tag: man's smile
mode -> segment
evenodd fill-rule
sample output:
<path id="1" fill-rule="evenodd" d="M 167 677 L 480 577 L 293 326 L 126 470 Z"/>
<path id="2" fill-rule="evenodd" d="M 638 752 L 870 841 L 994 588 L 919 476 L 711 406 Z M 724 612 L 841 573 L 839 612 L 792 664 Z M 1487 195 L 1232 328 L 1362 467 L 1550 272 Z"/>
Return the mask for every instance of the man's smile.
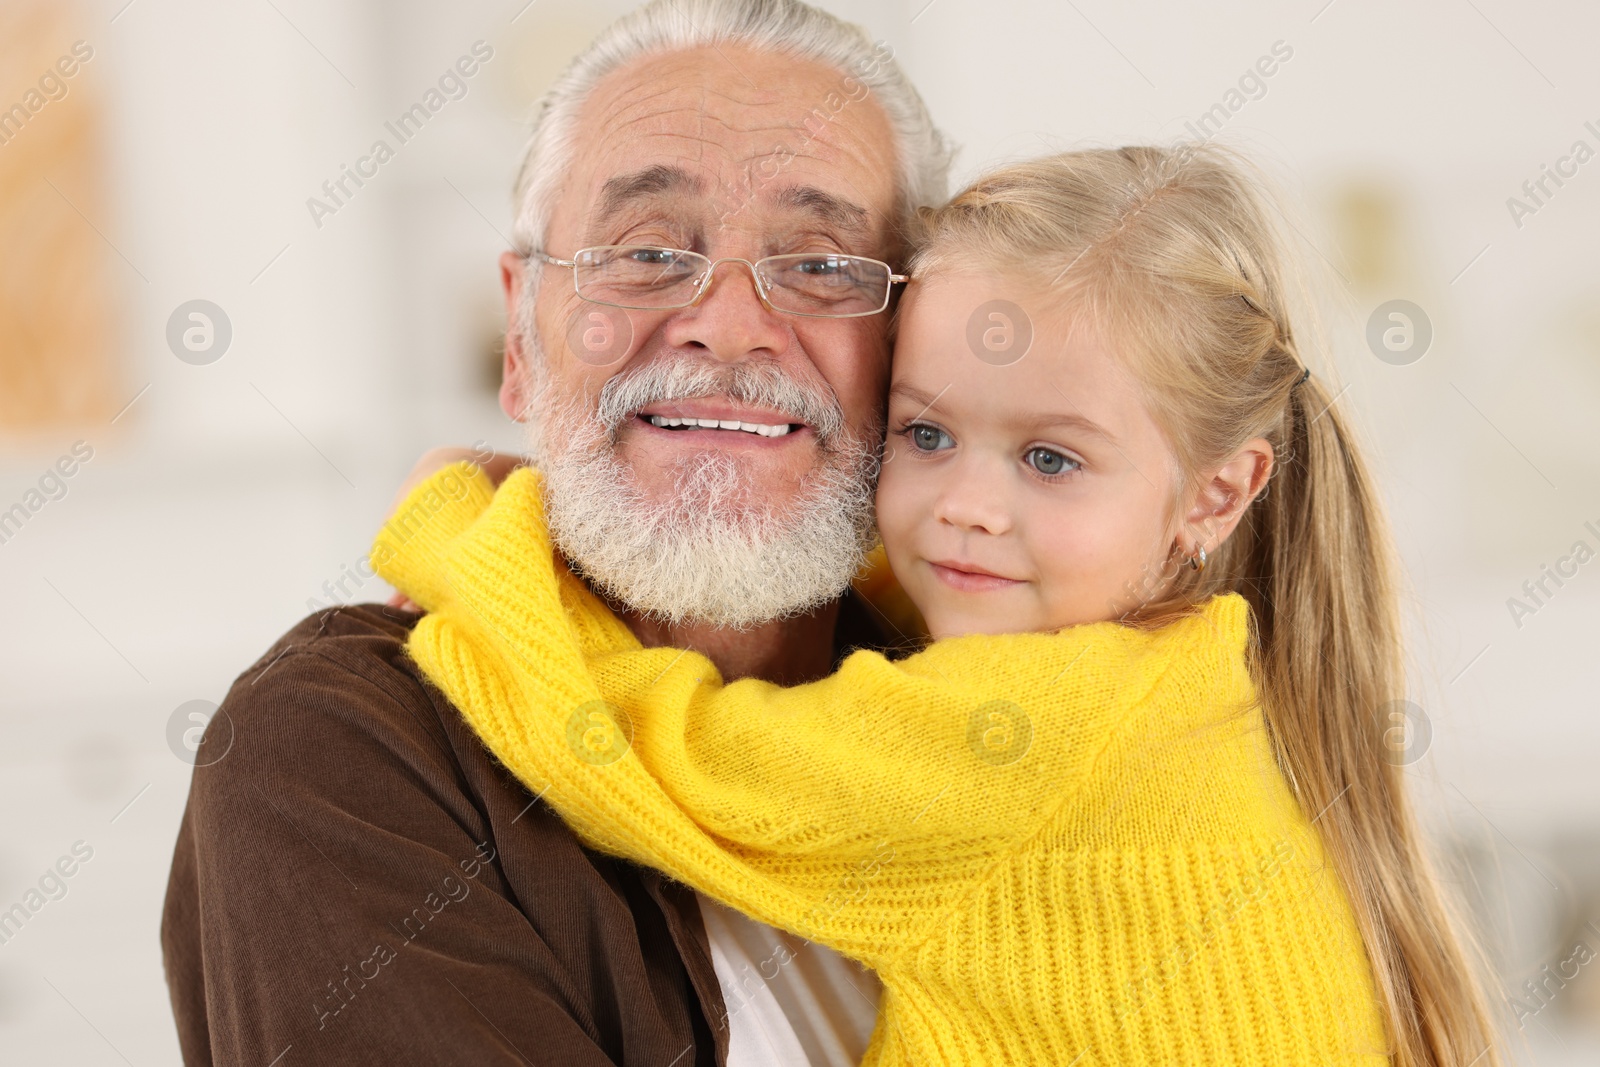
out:
<path id="1" fill-rule="evenodd" d="M 810 426 L 793 415 L 773 408 L 753 406 L 718 398 L 699 398 L 648 405 L 635 416 L 637 423 L 648 430 L 677 435 L 687 434 L 704 442 L 763 444 L 814 436 Z"/>

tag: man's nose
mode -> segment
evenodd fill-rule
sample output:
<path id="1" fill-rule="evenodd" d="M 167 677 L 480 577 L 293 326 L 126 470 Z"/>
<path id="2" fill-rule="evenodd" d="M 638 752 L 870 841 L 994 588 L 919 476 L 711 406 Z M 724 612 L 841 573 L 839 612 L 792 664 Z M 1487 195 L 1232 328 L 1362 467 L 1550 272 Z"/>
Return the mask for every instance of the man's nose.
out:
<path id="1" fill-rule="evenodd" d="M 753 265 L 746 260 L 729 258 L 717 261 L 711 268 L 712 276 L 698 303 L 677 313 L 666 327 L 666 341 L 675 346 L 699 346 L 724 362 L 735 362 L 755 352 L 777 355 L 787 350 L 791 330 L 782 315 L 765 306 L 758 293 Z"/>

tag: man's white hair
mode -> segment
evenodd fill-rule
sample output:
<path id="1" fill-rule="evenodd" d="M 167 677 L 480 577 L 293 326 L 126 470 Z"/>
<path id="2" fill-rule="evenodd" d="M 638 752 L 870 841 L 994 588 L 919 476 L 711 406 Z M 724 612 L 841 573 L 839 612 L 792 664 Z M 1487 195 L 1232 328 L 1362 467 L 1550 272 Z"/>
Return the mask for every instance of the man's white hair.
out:
<path id="1" fill-rule="evenodd" d="M 578 113 L 599 80 L 628 63 L 646 55 L 732 43 L 830 65 L 865 86 L 885 113 L 893 133 L 898 170 L 898 213 L 942 203 L 947 198 L 951 147 L 933 123 L 919 94 L 889 53 L 874 45 L 860 27 L 797 0 L 653 0 L 610 25 L 569 66 L 539 103 L 517 181 L 513 241 L 520 255 L 542 247 L 555 196 L 570 165 Z"/>

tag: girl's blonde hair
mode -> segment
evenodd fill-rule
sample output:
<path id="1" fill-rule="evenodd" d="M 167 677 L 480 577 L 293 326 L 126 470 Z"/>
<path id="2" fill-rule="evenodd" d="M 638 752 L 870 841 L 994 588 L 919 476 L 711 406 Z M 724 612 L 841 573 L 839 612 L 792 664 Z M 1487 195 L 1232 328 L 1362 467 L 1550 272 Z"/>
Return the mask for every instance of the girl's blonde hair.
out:
<path id="1" fill-rule="evenodd" d="M 1006 167 L 975 182 L 942 208 L 924 212 L 925 234 L 911 270 L 917 278 L 944 271 L 988 270 L 1015 280 L 1096 327 L 1135 373 L 1187 479 L 1217 468 L 1253 437 L 1268 439 L 1277 459 L 1268 487 L 1201 571 L 1176 565 L 1151 586 L 1152 595 L 1128 621 L 1149 625 L 1170 619 L 1218 592 L 1236 592 L 1248 599 L 1254 620 L 1253 668 L 1278 759 L 1303 809 L 1316 814 L 1327 849 L 1352 901 L 1386 1014 L 1398 1067 L 1501 1063 L 1485 996 L 1474 973 L 1481 957 L 1447 905 L 1424 855 L 1390 738 L 1385 706 L 1406 696 L 1394 563 L 1379 499 L 1347 425 L 1316 373 L 1301 382 L 1312 342 L 1291 327 L 1288 258 L 1258 180 L 1234 155 L 1210 145 L 1072 152 Z"/>

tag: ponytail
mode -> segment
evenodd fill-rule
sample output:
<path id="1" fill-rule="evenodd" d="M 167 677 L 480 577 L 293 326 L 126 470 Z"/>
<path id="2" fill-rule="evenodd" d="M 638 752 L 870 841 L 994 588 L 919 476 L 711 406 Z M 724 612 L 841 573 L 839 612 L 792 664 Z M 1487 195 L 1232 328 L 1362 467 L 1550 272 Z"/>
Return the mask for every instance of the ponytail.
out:
<path id="1" fill-rule="evenodd" d="M 1393 553 L 1372 481 L 1333 399 L 1314 376 L 1291 391 L 1287 419 L 1289 434 L 1268 494 L 1253 505 L 1223 550 L 1228 559 L 1216 576 L 1248 599 L 1256 625 L 1255 673 L 1279 758 L 1303 808 L 1315 817 L 1326 848 L 1350 896 L 1391 1026 L 1396 1067 L 1498 1065 L 1492 1022 L 1476 976 L 1477 951 L 1456 931 L 1464 926 L 1446 905 L 1419 841 L 1385 709 L 1406 695 Z"/>

